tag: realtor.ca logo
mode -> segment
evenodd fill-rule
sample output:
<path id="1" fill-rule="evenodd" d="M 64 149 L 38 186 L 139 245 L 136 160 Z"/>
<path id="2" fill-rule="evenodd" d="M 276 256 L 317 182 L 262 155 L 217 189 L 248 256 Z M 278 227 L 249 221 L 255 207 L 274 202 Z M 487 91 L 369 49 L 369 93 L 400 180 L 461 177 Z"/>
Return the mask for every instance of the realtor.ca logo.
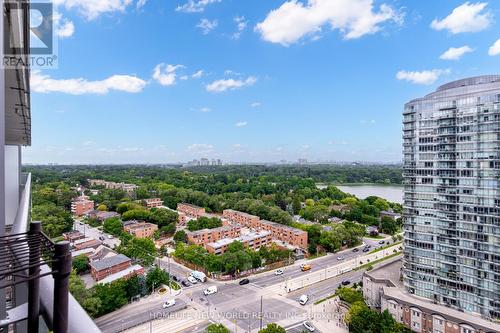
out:
<path id="1" fill-rule="evenodd" d="M 33 68 L 57 68 L 57 38 L 55 38 L 54 19 L 54 8 L 52 2 L 13 0 L 6 0 L 3 5 L 5 16 L 4 14 L 3 59 L 2 66 L 5 68 L 19 68 L 25 66 Z"/>

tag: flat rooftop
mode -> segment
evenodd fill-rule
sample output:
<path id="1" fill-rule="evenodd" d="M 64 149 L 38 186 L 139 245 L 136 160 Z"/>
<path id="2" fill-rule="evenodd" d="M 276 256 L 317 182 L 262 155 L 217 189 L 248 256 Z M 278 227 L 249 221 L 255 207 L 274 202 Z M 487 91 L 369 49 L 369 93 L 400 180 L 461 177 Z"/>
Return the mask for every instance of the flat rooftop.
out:
<path id="1" fill-rule="evenodd" d="M 393 261 L 385 264 L 379 267 L 364 273 L 368 276 L 378 280 L 388 280 L 392 282 L 395 286 L 399 288 L 403 288 L 403 283 L 400 279 L 401 275 L 400 274 L 402 267 L 402 262 L 401 258 Z"/>

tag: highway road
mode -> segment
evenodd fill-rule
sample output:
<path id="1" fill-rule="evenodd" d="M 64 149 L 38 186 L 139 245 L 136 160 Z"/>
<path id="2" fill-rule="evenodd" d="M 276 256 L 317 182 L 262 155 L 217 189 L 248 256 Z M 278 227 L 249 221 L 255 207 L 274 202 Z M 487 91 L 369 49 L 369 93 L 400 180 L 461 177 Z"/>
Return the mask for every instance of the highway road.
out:
<path id="1" fill-rule="evenodd" d="M 114 333 L 121 332 L 125 330 L 150 321 L 154 319 L 166 318 L 172 315 L 176 312 L 187 307 L 187 303 L 180 299 L 176 299 L 176 303 L 174 306 L 164 309 L 163 305 L 166 300 L 171 299 L 167 296 L 163 297 L 158 296 L 147 300 L 142 300 L 138 302 L 131 304 L 126 307 L 96 319 L 95 322 L 101 330 L 106 333 Z"/>
<path id="2" fill-rule="evenodd" d="M 373 250 L 384 245 L 379 244 L 380 239 L 374 239 L 364 238 L 364 244 L 357 247 L 358 252 L 353 252 L 353 249 L 349 249 L 339 252 L 325 255 L 325 256 L 310 260 L 305 259 L 297 261 L 292 265 L 283 268 L 284 272 L 282 275 L 276 276 L 275 271 L 262 273 L 249 278 L 251 283 L 260 287 L 265 287 L 286 281 L 286 280 L 306 275 L 338 264 L 346 260 L 367 254 L 361 251 L 365 245 L 371 245 L 371 250 Z M 311 270 L 303 273 L 300 269 L 300 265 L 304 263 L 311 265 Z M 338 257 L 342 257 L 344 260 L 338 260 Z M 393 241 L 389 238 L 385 240 L 386 244 L 388 240 Z"/>

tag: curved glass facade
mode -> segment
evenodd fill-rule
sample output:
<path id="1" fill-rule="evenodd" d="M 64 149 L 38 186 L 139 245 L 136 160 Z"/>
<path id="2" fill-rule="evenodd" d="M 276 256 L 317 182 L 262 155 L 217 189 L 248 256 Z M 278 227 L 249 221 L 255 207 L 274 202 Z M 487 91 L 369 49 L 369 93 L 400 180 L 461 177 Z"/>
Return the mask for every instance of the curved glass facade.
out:
<path id="1" fill-rule="evenodd" d="M 404 283 L 407 291 L 415 295 L 468 312 L 478 313 L 487 318 L 500 318 L 500 74 L 465 79 L 445 84 L 429 95 L 411 101 L 405 105 L 403 116 L 404 194 L 405 243 L 404 265 Z"/>

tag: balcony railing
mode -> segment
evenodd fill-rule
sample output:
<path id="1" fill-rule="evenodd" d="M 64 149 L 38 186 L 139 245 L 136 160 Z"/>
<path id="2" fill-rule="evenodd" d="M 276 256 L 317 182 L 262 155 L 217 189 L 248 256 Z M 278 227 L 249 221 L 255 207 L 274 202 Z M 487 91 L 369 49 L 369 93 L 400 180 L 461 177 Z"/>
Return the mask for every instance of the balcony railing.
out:
<path id="1" fill-rule="evenodd" d="M 0 332 L 3 327 L 15 327 L 15 332 L 39 332 L 38 318 L 40 314 L 48 328 L 55 332 L 93 333 L 101 332 L 85 311 L 68 291 L 69 272 L 71 271 L 71 256 L 69 252 L 69 244 L 65 242 L 54 244 L 47 239 L 40 230 L 40 223 L 33 223 L 34 227 L 30 232 L 31 174 L 26 174 L 24 180 L 24 184 L 21 191 L 17 213 L 8 235 L 0 238 L 0 260 L 5 260 L 9 265 L 0 265 L 0 279 L 0 288 L 12 288 L 12 308 L 5 319 L 0 319 Z M 4 252 L 11 256 L 5 257 Z"/>

